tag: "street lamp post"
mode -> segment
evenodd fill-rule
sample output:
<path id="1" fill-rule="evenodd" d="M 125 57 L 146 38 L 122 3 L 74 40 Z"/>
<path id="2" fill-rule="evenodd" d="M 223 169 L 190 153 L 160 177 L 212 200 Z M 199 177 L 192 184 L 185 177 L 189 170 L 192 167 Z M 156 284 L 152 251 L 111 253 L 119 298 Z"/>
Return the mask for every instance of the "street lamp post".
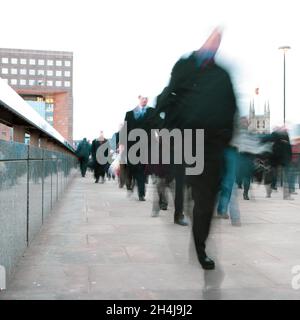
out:
<path id="1" fill-rule="evenodd" d="M 285 63 L 286 65 L 285 58 L 286 52 L 292 47 L 288 46 L 282 46 L 278 48 L 280 49 L 278 50 L 283 50 L 283 98 L 284 106 L 283 110 L 284 114 L 283 117 L 284 121 L 284 125 L 285 127 L 286 119 L 286 102 L 285 95 L 286 97 L 285 90 L 286 81 L 285 72 L 285 68 L 286 70 Z"/>

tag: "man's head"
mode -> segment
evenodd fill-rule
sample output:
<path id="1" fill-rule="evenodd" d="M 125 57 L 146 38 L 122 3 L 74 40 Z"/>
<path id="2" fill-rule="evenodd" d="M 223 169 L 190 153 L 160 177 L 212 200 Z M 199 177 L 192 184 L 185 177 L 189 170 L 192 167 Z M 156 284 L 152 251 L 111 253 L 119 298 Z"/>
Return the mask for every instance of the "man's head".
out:
<path id="1" fill-rule="evenodd" d="M 139 105 L 142 107 L 145 107 L 147 105 L 148 101 L 148 97 L 141 95 L 138 96 L 139 101 Z"/>
<path id="2" fill-rule="evenodd" d="M 200 61 L 200 65 L 204 62 L 208 62 L 214 59 L 215 56 L 219 48 L 221 42 L 222 36 L 222 30 L 220 27 L 216 27 L 211 34 L 202 46 L 201 48 L 194 52 L 198 61 Z"/>
<path id="3" fill-rule="evenodd" d="M 199 51 L 204 50 L 208 50 L 214 52 L 216 52 L 218 49 L 220 45 L 222 37 L 222 30 L 220 27 L 216 27 L 212 32 L 208 38 L 199 50 Z"/>

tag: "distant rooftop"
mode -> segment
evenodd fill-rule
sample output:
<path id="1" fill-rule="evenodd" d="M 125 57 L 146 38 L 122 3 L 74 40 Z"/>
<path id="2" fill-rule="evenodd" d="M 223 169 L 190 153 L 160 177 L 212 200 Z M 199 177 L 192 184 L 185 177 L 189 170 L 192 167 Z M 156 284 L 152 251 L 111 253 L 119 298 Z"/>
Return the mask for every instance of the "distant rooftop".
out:
<path id="1" fill-rule="evenodd" d="M 60 51 L 44 50 L 26 49 L 22 49 L 4 48 L 0 48 L 0 52 L 3 53 L 12 53 L 25 54 L 29 54 L 48 55 L 73 55 L 73 52 L 67 51 Z"/>

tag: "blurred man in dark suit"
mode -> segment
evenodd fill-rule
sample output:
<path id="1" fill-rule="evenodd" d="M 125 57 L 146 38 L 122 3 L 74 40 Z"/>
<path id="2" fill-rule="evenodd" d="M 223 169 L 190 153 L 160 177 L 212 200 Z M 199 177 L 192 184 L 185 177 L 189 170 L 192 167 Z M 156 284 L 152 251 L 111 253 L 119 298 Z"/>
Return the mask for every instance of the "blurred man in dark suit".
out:
<path id="1" fill-rule="evenodd" d="M 143 129 L 147 134 L 148 141 L 150 141 L 150 129 L 148 123 L 148 119 L 152 114 L 154 109 L 148 106 L 148 97 L 142 95 L 138 95 L 139 103 L 134 109 L 126 113 L 124 121 L 126 122 L 127 134 L 127 139 L 130 132 L 135 129 Z M 139 201 L 145 201 L 145 189 L 146 179 L 145 168 L 145 164 L 141 163 L 134 164 L 127 158 L 127 181 L 133 179 L 136 181 L 138 192 Z M 127 151 L 137 142 L 128 140 L 127 140 Z"/>
<path id="2" fill-rule="evenodd" d="M 193 233 L 198 259 L 204 269 L 214 269 L 215 262 L 206 255 L 205 244 L 208 236 L 218 190 L 220 183 L 220 175 L 223 153 L 225 148 L 232 139 L 234 118 L 237 109 L 235 96 L 229 73 L 215 62 L 214 57 L 221 41 L 221 32 L 216 28 L 201 48 L 186 58 L 181 58 L 173 67 L 169 84 L 157 98 L 156 114 L 165 112 L 165 120 L 164 127 L 169 129 L 180 128 L 184 133 L 184 129 L 192 129 L 194 134 L 197 129 L 204 129 L 204 171 L 198 175 L 186 176 L 188 185 L 192 187 L 192 196 L 194 201 L 193 216 Z M 196 143 L 193 136 L 192 147 L 196 149 Z"/>

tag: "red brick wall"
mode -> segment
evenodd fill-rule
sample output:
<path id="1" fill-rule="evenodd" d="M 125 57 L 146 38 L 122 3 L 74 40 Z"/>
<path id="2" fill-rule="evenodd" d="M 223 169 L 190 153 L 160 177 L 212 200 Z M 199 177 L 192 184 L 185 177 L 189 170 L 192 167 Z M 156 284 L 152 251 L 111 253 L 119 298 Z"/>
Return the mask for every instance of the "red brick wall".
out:
<path id="1" fill-rule="evenodd" d="M 71 106 L 72 100 L 71 102 L 72 97 L 66 92 L 62 92 L 64 93 L 58 93 L 54 94 L 54 121 L 53 125 L 55 129 L 59 132 L 67 139 L 71 142 L 73 141 L 73 134 L 72 130 L 73 124 L 72 126 L 73 120 L 73 114 Z"/>
<path id="2" fill-rule="evenodd" d="M 0 140 L 4 140 L 9 141 L 11 140 L 11 128 L 5 125 L 0 123 Z"/>

